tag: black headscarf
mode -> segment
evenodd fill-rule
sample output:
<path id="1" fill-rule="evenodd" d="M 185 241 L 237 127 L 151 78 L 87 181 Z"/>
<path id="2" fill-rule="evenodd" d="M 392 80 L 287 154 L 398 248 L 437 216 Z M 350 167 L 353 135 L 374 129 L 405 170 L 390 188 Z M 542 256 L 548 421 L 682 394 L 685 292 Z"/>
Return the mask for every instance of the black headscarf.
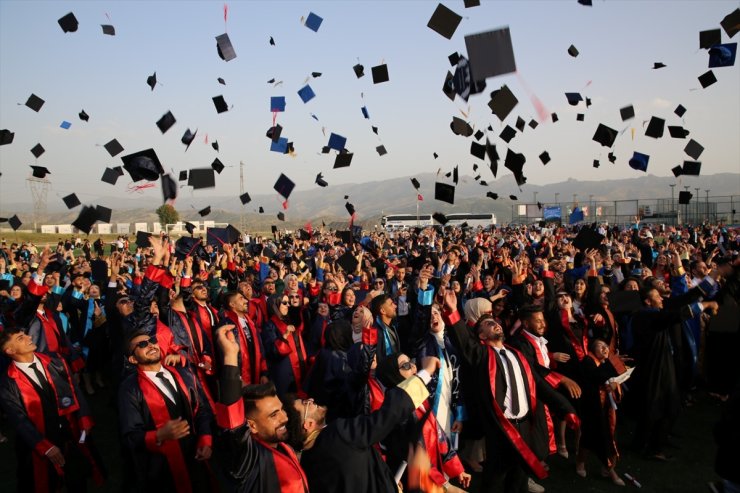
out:
<path id="1" fill-rule="evenodd" d="M 341 318 L 330 323 L 326 328 L 326 345 L 329 349 L 346 352 L 353 344 L 351 323 Z"/>
<path id="2" fill-rule="evenodd" d="M 398 359 L 402 352 L 395 352 L 380 360 L 375 371 L 375 377 L 387 388 L 395 386 L 404 381 L 404 377 L 400 373 L 398 366 Z"/>

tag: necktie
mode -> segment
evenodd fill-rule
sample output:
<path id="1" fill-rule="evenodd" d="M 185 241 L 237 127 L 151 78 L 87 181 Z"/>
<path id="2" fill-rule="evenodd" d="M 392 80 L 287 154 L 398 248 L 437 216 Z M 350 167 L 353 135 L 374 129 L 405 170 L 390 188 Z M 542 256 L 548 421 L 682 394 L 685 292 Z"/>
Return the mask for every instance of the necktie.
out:
<path id="1" fill-rule="evenodd" d="M 33 371 L 37 379 L 42 390 L 45 392 L 51 393 L 52 391 L 51 387 L 48 381 L 45 376 L 38 368 L 35 362 L 28 366 L 33 370 Z"/>
<path id="2" fill-rule="evenodd" d="M 507 366 L 507 371 L 509 378 L 509 383 L 511 391 L 511 414 L 514 416 L 518 416 L 520 409 L 517 381 L 515 375 L 513 365 L 510 358 L 506 355 L 506 350 L 500 349 L 500 354 Z"/>
<path id="3" fill-rule="evenodd" d="M 170 394 L 170 400 L 175 403 L 177 403 L 177 396 L 178 394 L 175 388 L 165 376 L 163 372 L 161 371 L 156 373 L 156 375 L 167 390 Z"/>

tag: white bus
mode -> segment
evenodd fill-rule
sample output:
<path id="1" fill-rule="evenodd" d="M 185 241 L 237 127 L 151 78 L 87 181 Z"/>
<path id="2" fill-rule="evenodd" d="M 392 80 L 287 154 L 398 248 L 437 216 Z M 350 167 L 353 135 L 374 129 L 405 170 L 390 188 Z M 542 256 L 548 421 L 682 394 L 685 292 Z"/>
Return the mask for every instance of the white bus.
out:
<path id="1" fill-rule="evenodd" d="M 431 214 L 420 214 L 417 222 L 417 216 L 414 214 L 390 214 L 382 217 L 381 224 L 387 231 L 402 230 L 417 227 L 428 227 L 436 224 Z M 446 215 L 448 221 L 446 226 L 451 226 L 458 227 L 466 223 L 467 227 L 474 228 L 481 227 L 488 228 L 496 224 L 496 218 L 494 213 L 452 213 Z"/>
<path id="2" fill-rule="evenodd" d="M 449 222 L 445 225 L 458 227 L 467 222 L 467 227 L 474 228 L 482 227 L 484 228 L 488 228 L 496 224 L 496 216 L 492 213 L 452 213 L 445 215 Z"/>

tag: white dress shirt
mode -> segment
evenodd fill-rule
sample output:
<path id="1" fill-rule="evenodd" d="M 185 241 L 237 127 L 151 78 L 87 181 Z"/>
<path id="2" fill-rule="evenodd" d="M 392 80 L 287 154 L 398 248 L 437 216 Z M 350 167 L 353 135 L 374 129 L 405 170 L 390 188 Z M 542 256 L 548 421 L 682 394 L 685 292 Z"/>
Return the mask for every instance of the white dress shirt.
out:
<path id="1" fill-rule="evenodd" d="M 501 366 L 505 374 L 507 383 L 507 388 L 504 403 L 504 416 L 508 419 L 520 419 L 527 415 L 529 411 L 528 401 L 525 391 L 525 383 L 523 378 L 521 365 L 518 360 L 514 355 L 512 350 L 504 348 L 493 348 L 502 359 Z M 502 350 L 505 350 L 505 357 L 509 359 L 512 363 L 514 370 L 518 393 L 519 407 L 519 412 L 516 416 L 511 413 L 512 395 L 511 377 L 508 371 L 508 367 L 503 359 L 504 355 L 500 355 Z"/>
<path id="2" fill-rule="evenodd" d="M 525 335 L 535 342 L 538 347 L 538 349 L 543 361 L 543 366 L 550 368 L 550 360 L 547 347 L 548 342 L 546 338 L 539 336 L 533 334 L 528 331 L 524 330 Z"/>
<path id="3" fill-rule="evenodd" d="M 41 374 L 45 374 L 45 372 L 42 364 L 38 357 L 35 354 L 33 361 L 28 363 L 14 362 L 17 368 L 18 368 L 31 380 L 40 387 L 42 387 L 42 383 L 38 379 L 36 374 L 30 366 L 35 363 L 37 368 Z"/>
<path id="4" fill-rule="evenodd" d="M 176 390 L 178 388 L 174 378 L 169 371 L 162 367 L 161 366 L 159 371 L 144 371 L 144 373 L 157 387 L 172 403 L 177 403 L 176 396 L 172 395 L 171 391 L 166 387 L 157 375 L 161 370 L 165 377 Z"/>

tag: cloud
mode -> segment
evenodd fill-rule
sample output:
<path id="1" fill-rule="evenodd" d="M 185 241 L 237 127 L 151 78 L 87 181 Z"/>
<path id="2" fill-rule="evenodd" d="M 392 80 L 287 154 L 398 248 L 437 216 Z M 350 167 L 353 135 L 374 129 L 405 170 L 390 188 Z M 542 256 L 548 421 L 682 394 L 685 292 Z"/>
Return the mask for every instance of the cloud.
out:
<path id="1" fill-rule="evenodd" d="M 660 98 L 656 98 L 651 101 L 650 106 L 663 109 L 667 108 L 671 108 L 673 105 L 673 103 L 667 100 Z"/>

